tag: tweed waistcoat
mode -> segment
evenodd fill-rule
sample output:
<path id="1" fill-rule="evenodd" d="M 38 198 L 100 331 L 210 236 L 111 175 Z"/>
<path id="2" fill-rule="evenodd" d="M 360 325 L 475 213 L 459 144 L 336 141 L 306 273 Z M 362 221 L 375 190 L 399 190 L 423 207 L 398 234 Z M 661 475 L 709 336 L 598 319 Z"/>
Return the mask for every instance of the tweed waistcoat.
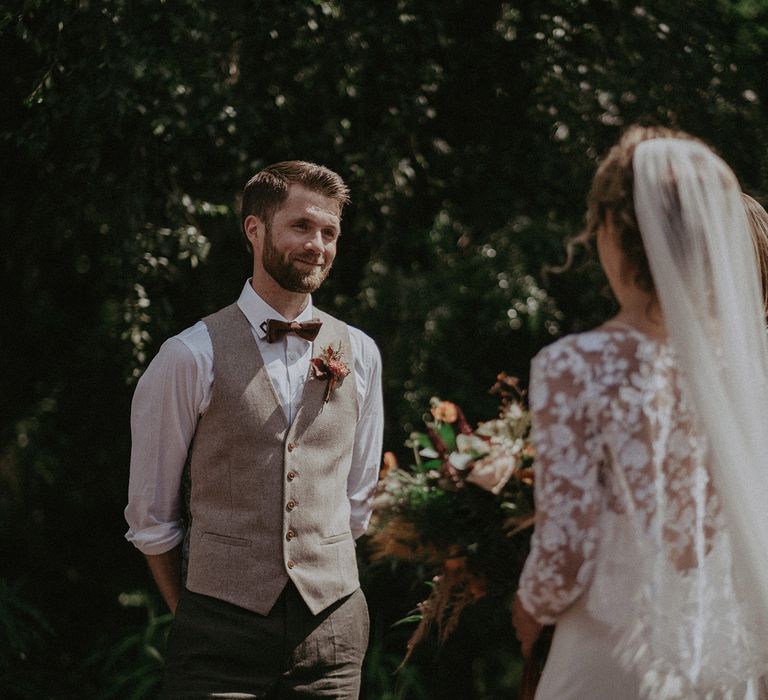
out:
<path id="1" fill-rule="evenodd" d="M 214 377 L 209 408 L 199 421 L 190 450 L 191 493 L 190 498 L 189 556 L 186 585 L 189 590 L 221 599 L 261 614 L 268 613 L 290 578 L 311 610 L 315 614 L 359 587 L 354 541 L 350 529 L 350 507 L 347 490 L 358 412 L 354 371 L 338 384 L 326 404 L 324 400 L 326 381 L 309 377 L 294 421 L 290 427 L 270 380 L 247 319 L 235 303 L 204 319 L 213 345 Z M 314 357 L 330 344 L 342 347 L 342 359 L 353 368 L 347 325 L 316 309 L 315 315 L 324 322 L 314 345 Z"/>

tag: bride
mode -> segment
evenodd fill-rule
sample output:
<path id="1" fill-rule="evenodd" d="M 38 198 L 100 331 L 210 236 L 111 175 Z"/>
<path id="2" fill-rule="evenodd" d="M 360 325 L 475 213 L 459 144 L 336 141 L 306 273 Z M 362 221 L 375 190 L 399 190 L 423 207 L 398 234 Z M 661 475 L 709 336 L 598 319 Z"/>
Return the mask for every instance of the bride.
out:
<path id="1" fill-rule="evenodd" d="M 530 400 L 537 453 L 536 499 L 537 523 L 512 615 L 524 655 L 529 654 L 543 624 L 557 624 L 553 642 L 536 694 L 536 699 L 622 700 L 636 698 L 763 698 L 760 679 L 768 670 L 768 354 L 756 261 L 736 178 L 722 160 L 703 144 L 684 133 L 658 128 L 631 127 L 608 153 L 595 174 L 588 202 L 586 239 L 596 238 L 598 257 L 621 308 L 617 315 L 598 329 L 564 338 L 541 351 L 532 363 Z"/>

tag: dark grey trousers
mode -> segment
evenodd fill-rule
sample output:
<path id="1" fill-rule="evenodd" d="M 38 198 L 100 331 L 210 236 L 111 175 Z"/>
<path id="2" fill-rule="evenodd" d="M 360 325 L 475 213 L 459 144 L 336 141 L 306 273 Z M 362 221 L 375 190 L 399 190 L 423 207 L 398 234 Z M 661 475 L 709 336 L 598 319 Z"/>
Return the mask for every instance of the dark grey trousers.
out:
<path id="1" fill-rule="evenodd" d="M 360 589 L 330 606 L 316 616 L 311 613 L 293 584 L 289 583 L 268 615 L 263 616 L 214 598 L 187 591 L 183 592 L 169 636 L 162 700 L 250 700 L 254 698 L 337 698 L 355 700 L 359 697 L 361 666 L 368 642 L 369 620 L 365 597 Z"/>

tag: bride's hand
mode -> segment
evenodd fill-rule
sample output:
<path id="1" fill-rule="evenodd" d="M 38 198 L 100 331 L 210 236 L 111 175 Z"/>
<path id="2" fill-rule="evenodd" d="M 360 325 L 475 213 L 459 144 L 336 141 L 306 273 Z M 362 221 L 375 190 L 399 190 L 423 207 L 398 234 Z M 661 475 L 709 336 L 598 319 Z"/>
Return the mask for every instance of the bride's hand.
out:
<path id="1" fill-rule="evenodd" d="M 516 636 L 521 644 L 522 653 L 524 658 L 529 658 L 534 644 L 538 638 L 542 630 L 542 625 L 536 621 L 536 619 L 527 612 L 516 595 L 514 600 L 512 612 L 512 622 L 516 632 Z"/>

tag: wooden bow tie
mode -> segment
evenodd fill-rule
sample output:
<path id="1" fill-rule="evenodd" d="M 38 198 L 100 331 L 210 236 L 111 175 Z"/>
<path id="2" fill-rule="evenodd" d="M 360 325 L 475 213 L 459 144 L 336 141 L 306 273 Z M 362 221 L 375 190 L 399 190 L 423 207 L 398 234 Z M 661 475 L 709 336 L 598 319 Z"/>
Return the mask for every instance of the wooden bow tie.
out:
<path id="1" fill-rule="evenodd" d="M 302 338 L 311 342 L 316 338 L 322 325 L 321 321 L 315 318 L 305 322 L 287 322 L 276 319 L 268 319 L 266 322 L 266 340 L 271 343 L 279 340 L 289 333 L 293 333 Z"/>

